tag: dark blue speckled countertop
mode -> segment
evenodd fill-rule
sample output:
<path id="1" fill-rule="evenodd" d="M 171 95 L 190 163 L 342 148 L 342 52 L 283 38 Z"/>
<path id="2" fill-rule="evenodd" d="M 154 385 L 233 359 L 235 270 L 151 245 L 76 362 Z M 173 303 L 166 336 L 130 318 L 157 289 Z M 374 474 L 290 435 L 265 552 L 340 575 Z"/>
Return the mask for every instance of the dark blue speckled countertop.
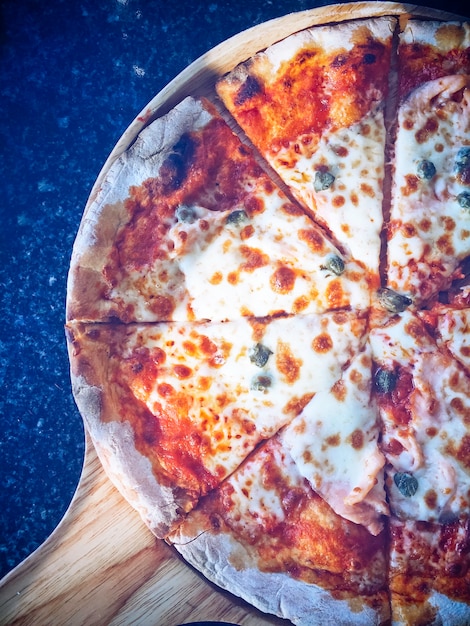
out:
<path id="1" fill-rule="evenodd" d="M 84 437 L 82 422 L 71 395 L 63 325 L 66 280 L 71 249 L 87 197 L 104 161 L 127 126 L 160 89 L 196 58 L 231 35 L 272 18 L 331 2 L 306 0 L 214 0 L 206 2 L 199 0 L 0 0 L 0 213 L 0 486 L 0 578 L 45 541 L 65 513 L 78 482 L 83 461 Z M 421 3 L 470 16 L 468 3 L 448 1 Z"/>

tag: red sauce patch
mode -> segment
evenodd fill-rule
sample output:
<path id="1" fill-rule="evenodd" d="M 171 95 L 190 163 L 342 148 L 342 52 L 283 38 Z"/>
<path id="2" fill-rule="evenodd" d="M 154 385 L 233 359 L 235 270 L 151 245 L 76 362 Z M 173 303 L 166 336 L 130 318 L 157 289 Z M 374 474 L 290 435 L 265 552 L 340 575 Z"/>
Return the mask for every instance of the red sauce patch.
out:
<path id="1" fill-rule="evenodd" d="M 409 399 L 414 387 L 412 374 L 402 367 L 396 369 L 396 381 L 395 386 L 390 393 L 382 393 L 377 395 L 379 406 L 383 407 L 396 425 L 405 426 L 411 421 L 411 413 L 409 405 Z"/>
<path id="2" fill-rule="evenodd" d="M 260 150 L 276 154 L 281 146 L 290 145 L 294 146 L 302 136 L 308 137 L 308 147 L 313 150 L 325 129 L 335 129 L 347 127 L 361 120 L 376 100 L 378 91 L 387 92 L 387 79 L 389 67 L 389 49 L 364 33 L 351 50 L 345 51 L 341 49 L 329 54 L 319 47 L 310 46 L 300 51 L 296 58 L 281 66 L 272 84 L 262 83 L 253 76 L 240 86 L 238 93 L 234 95 L 235 115 Z"/>

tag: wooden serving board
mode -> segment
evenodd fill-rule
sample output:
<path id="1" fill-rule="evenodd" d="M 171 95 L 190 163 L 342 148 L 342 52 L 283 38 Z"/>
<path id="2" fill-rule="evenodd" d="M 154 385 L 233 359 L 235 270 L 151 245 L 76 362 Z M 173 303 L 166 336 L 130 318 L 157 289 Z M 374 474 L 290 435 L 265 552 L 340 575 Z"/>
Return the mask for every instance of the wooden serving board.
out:
<path id="1" fill-rule="evenodd" d="M 198 621 L 224 621 L 246 626 L 279 625 L 287 622 L 261 613 L 241 600 L 218 589 L 187 565 L 171 547 L 154 537 L 105 475 L 88 435 L 83 471 L 75 496 L 63 520 L 45 543 L 0 582 L 0 624 L 17 625 L 117 625 L 173 626 Z M 261 49 L 297 31 L 313 25 L 369 16 L 390 15 L 408 15 L 452 19 L 455 15 L 413 5 L 388 2 L 359 2 L 327 6 L 288 15 L 249 29 L 220 44 L 190 65 L 160 92 L 136 118 L 121 138 L 106 162 L 90 195 L 89 205 L 113 161 L 132 144 L 140 130 L 153 119 L 165 113 L 187 95 L 214 96 L 214 84 L 216 79 Z"/>

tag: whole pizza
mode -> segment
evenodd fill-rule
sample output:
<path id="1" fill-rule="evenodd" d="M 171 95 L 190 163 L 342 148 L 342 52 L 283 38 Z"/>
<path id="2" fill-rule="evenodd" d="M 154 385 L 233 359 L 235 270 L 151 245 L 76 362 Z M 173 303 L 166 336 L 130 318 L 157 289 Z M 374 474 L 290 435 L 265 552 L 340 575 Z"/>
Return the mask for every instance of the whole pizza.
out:
<path id="1" fill-rule="evenodd" d="M 66 323 L 74 396 L 106 472 L 156 536 L 164 539 L 207 578 L 262 610 L 301 624 L 439 624 L 469 626 L 470 617 L 470 23 L 391 14 L 317 24 L 279 40 L 217 79 L 212 97 L 185 97 L 165 115 L 152 119 L 111 166 L 86 209 L 74 247 L 69 276 Z"/>

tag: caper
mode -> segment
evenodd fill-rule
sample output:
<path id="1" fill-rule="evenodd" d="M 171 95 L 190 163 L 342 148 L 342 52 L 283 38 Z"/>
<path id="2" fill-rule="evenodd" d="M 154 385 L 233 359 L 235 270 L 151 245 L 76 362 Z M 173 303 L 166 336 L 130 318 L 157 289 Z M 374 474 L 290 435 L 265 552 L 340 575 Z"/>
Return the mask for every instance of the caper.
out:
<path id="1" fill-rule="evenodd" d="M 243 223 L 249 220 L 247 213 L 242 209 L 238 210 L 236 210 L 232 212 L 227 216 L 226 220 L 226 224 L 232 224 L 236 226 L 238 226 Z"/>
<path id="2" fill-rule="evenodd" d="M 383 368 L 379 368 L 376 372 L 374 377 L 374 381 L 375 387 L 380 393 L 387 393 L 391 392 L 395 388 L 397 380 L 397 376 L 393 371 Z"/>
<path id="3" fill-rule="evenodd" d="M 417 492 L 418 488 L 418 480 L 412 475 L 408 473 L 403 473 L 397 472 L 394 476 L 394 481 L 400 493 L 406 497 L 412 497 Z"/>
<path id="4" fill-rule="evenodd" d="M 272 384 L 272 381 L 270 377 L 266 375 L 260 375 L 253 379 L 251 386 L 251 390 L 266 392 Z"/>
<path id="5" fill-rule="evenodd" d="M 316 171 L 314 181 L 314 190 L 317 192 L 325 190 L 329 188 L 334 183 L 335 178 L 330 172 L 326 171 Z"/>
<path id="6" fill-rule="evenodd" d="M 176 210 L 175 213 L 177 219 L 180 222 L 191 224 L 194 223 L 197 217 L 195 209 L 191 207 L 184 205 L 179 205 Z"/>
<path id="7" fill-rule="evenodd" d="M 412 303 L 411 299 L 388 288 L 381 288 L 378 292 L 379 301 L 382 307 L 386 310 L 392 313 L 398 313 L 402 312 Z"/>
<path id="8" fill-rule="evenodd" d="M 459 150 L 456 156 L 455 163 L 455 171 L 459 173 L 469 168 L 470 168 L 470 147 L 463 147 L 459 149 Z"/>
<path id="9" fill-rule="evenodd" d="M 339 277 L 343 273 L 345 269 L 345 265 L 343 259 L 337 255 L 331 255 L 328 259 L 324 267 L 324 269 L 330 270 L 332 272 Z"/>
<path id="10" fill-rule="evenodd" d="M 470 208 L 470 192 L 466 191 L 465 191 L 458 194 L 457 199 L 458 202 L 461 207 L 466 209 Z"/>
<path id="11" fill-rule="evenodd" d="M 431 161 L 427 160 L 421 160 L 417 165 L 417 174 L 419 178 L 425 180 L 429 180 L 433 178 L 436 173 L 436 169 L 434 165 Z"/>
<path id="12" fill-rule="evenodd" d="M 249 352 L 249 357 L 251 362 L 253 362 L 256 366 L 261 367 L 265 366 L 270 356 L 273 352 L 267 347 L 260 343 L 256 343 Z"/>

